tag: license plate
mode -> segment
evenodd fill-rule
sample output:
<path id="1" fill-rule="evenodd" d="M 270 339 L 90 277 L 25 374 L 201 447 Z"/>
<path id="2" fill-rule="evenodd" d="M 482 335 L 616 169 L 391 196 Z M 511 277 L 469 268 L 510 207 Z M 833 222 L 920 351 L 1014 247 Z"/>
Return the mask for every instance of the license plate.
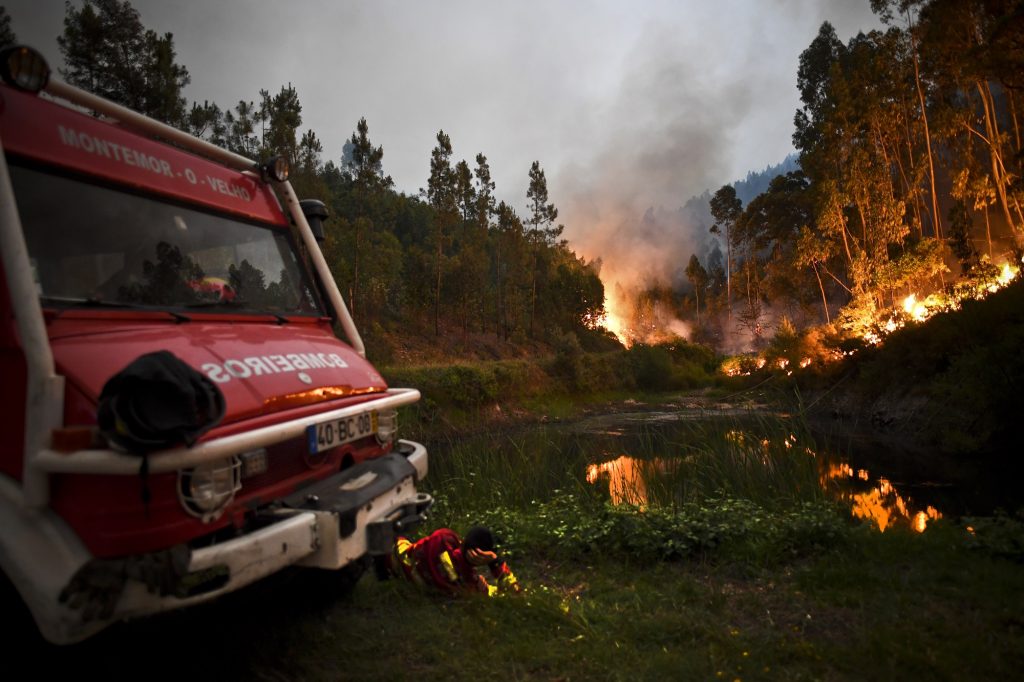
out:
<path id="1" fill-rule="evenodd" d="M 354 441 L 376 433 L 378 426 L 378 415 L 376 411 L 371 411 L 352 416 L 330 420 L 309 426 L 306 430 L 309 452 L 314 453 L 323 452 L 334 447 Z"/>

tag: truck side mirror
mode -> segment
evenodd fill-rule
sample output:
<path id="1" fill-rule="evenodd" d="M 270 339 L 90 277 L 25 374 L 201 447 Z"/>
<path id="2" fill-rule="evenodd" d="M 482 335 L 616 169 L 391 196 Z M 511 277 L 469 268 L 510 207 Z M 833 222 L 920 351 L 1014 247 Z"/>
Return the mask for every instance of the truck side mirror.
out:
<path id="1" fill-rule="evenodd" d="M 324 202 L 316 199 L 306 199 L 299 202 L 302 211 L 316 240 L 321 243 L 325 240 L 325 233 L 323 223 L 329 216 L 329 213 Z"/>

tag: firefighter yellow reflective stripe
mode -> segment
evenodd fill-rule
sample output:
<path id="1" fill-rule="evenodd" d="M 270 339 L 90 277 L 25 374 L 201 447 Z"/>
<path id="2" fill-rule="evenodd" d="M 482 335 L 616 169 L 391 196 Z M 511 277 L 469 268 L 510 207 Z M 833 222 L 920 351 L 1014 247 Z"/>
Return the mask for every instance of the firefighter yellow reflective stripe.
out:
<path id="1" fill-rule="evenodd" d="M 394 563 L 401 566 L 407 576 L 417 582 L 422 583 L 422 578 L 416 569 L 416 560 L 412 550 L 414 544 L 404 537 L 399 537 L 394 547 Z"/>
<path id="2" fill-rule="evenodd" d="M 509 569 L 498 578 L 498 588 L 503 592 L 508 592 L 515 591 L 518 587 L 518 582 L 513 573 Z"/>
<path id="3" fill-rule="evenodd" d="M 441 566 L 449 580 L 453 583 L 459 582 L 459 575 L 455 568 L 451 557 L 449 553 L 446 551 L 440 554 L 438 558 Z"/>

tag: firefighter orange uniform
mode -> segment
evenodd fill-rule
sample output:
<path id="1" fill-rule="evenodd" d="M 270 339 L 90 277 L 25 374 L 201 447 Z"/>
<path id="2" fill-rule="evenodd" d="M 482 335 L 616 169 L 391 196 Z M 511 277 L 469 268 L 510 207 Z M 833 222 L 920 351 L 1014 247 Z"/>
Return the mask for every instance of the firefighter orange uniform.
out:
<path id="1" fill-rule="evenodd" d="M 488 530 L 481 528 L 471 529 L 464 542 L 453 530 L 442 528 L 415 542 L 403 537 L 397 538 L 391 557 L 390 566 L 392 574 L 400 571 L 413 582 L 430 585 L 452 594 L 462 591 L 481 592 L 491 596 L 500 592 L 518 592 L 520 588 L 517 580 L 505 562 L 494 553 L 493 538 Z M 491 584 L 477 572 L 477 567 L 487 565 L 496 584 Z"/>

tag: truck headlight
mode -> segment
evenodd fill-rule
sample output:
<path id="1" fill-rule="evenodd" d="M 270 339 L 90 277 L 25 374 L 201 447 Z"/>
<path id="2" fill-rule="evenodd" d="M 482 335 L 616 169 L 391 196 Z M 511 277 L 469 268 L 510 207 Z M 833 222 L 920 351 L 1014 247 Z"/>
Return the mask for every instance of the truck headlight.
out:
<path id="1" fill-rule="evenodd" d="M 398 423 L 398 414 L 396 409 L 384 409 L 378 411 L 377 420 L 377 432 L 376 436 L 379 443 L 383 444 L 394 441 L 397 435 Z"/>
<path id="2" fill-rule="evenodd" d="M 232 500 L 241 486 L 241 461 L 236 456 L 229 459 L 212 461 L 200 465 L 193 468 L 179 471 L 179 498 L 184 508 L 188 513 L 201 519 L 205 524 L 217 519 Z"/>

